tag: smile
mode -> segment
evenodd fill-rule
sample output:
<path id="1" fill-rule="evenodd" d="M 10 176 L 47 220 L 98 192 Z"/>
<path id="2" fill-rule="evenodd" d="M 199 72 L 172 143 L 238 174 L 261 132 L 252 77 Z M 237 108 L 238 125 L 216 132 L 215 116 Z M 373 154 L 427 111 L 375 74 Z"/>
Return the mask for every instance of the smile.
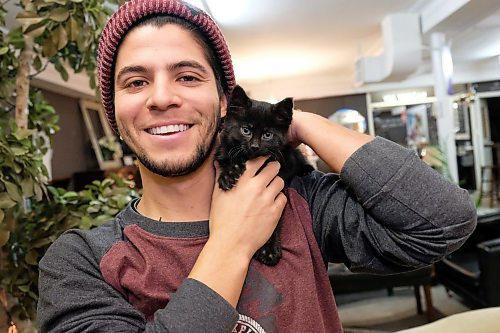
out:
<path id="1" fill-rule="evenodd" d="M 190 125 L 180 124 L 178 125 L 170 125 L 162 126 L 151 128 L 146 130 L 149 134 L 156 135 L 163 135 L 181 132 L 188 130 L 190 127 Z"/>

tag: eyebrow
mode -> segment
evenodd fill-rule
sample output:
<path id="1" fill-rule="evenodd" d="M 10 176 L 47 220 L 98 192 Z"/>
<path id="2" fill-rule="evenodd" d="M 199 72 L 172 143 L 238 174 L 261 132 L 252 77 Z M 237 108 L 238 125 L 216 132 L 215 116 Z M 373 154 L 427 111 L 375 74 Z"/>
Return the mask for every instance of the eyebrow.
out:
<path id="1" fill-rule="evenodd" d="M 122 68 L 121 68 L 117 75 L 116 80 L 116 82 L 120 82 L 121 78 L 125 75 L 129 73 L 146 73 L 147 71 L 145 67 L 141 66 L 126 66 Z"/>
<path id="2" fill-rule="evenodd" d="M 203 74 L 208 75 L 209 72 L 207 71 L 206 67 L 195 61 L 181 61 L 168 66 L 168 70 L 176 70 L 181 69 L 187 67 L 193 68 L 201 71 Z M 147 69 L 143 66 L 137 65 L 131 66 L 126 66 L 120 69 L 118 73 L 116 78 L 116 82 L 119 82 L 123 76 L 129 73 L 146 73 Z"/>
<path id="3" fill-rule="evenodd" d="M 188 67 L 196 69 L 201 71 L 203 74 L 208 75 L 208 72 L 205 66 L 196 61 L 191 61 L 187 60 L 185 61 L 181 61 L 171 65 L 169 68 L 171 70 L 182 69 L 180 68 Z"/>

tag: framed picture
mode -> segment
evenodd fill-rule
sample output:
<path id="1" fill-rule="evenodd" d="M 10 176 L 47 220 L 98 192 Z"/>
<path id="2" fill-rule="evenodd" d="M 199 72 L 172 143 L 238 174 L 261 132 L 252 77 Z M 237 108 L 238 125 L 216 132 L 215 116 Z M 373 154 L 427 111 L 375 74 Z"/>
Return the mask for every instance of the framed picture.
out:
<path id="1" fill-rule="evenodd" d="M 101 104 L 95 101 L 81 99 L 80 102 L 80 107 L 87 130 L 98 164 L 100 169 L 105 170 L 119 168 L 122 166 L 122 148 L 108 123 Z"/>

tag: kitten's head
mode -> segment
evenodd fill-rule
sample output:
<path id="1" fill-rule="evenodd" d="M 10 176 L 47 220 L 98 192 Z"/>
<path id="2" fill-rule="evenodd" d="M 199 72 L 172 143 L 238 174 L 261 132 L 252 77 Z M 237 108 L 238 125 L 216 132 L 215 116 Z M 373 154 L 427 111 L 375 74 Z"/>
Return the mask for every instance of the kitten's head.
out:
<path id="1" fill-rule="evenodd" d="M 293 98 L 286 98 L 275 104 L 259 101 L 249 98 L 245 92 L 240 86 L 236 86 L 234 89 L 230 98 L 230 102 L 224 122 L 224 129 L 223 136 L 225 139 L 225 143 L 238 150 L 238 154 L 243 154 L 249 158 L 253 158 L 258 156 L 271 155 L 277 160 L 280 154 L 279 150 L 287 144 L 287 132 L 292 120 L 293 108 Z"/>

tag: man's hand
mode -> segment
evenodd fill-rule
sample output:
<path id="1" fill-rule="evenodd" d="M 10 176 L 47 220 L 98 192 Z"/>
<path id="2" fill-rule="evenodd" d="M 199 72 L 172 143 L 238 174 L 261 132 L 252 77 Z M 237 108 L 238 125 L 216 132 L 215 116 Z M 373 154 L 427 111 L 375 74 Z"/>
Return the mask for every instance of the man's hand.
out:
<path id="1" fill-rule="evenodd" d="M 250 258 L 270 237 L 276 226 L 286 203 L 286 196 L 281 192 L 284 187 L 284 182 L 278 175 L 280 166 L 278 162 L 269 162 L 260 172 L 256 174 L 266 161 L 268 157 L 259 157 L 247 162 L 245 171 L 232 189 L 228 191 L 223 191 L 216 185 L 213 192 L 210 222 L 210 239 L 225 242 L 242 251 Z M 216 176 L 219 172 L 216 167 Z"/>
<path id="2" fill-rule="evenodd" d="M 195 279 L 205 284 L 229 302 L 233 307 L 237 305 L 246 276 L 250 262 L 255 252 L 269 239 L 277 224 L 287 201 L 286 197 L 281 191 L 284 186 L 283 180 L 277 176 L 280 167 L 278 162 L 270 162 L 257 174 L 258 170 L 264 165 L 267 157 L 259 157 L 246 163 L 246 170 L 233 188 L 228 191 L 221 190 L 216 180 L 212 198 L 210 218 L 210 233 L 209 238 L 190 273 L 189 278 Z M 220 174 L 216 167 L 216 177 Z"/>

